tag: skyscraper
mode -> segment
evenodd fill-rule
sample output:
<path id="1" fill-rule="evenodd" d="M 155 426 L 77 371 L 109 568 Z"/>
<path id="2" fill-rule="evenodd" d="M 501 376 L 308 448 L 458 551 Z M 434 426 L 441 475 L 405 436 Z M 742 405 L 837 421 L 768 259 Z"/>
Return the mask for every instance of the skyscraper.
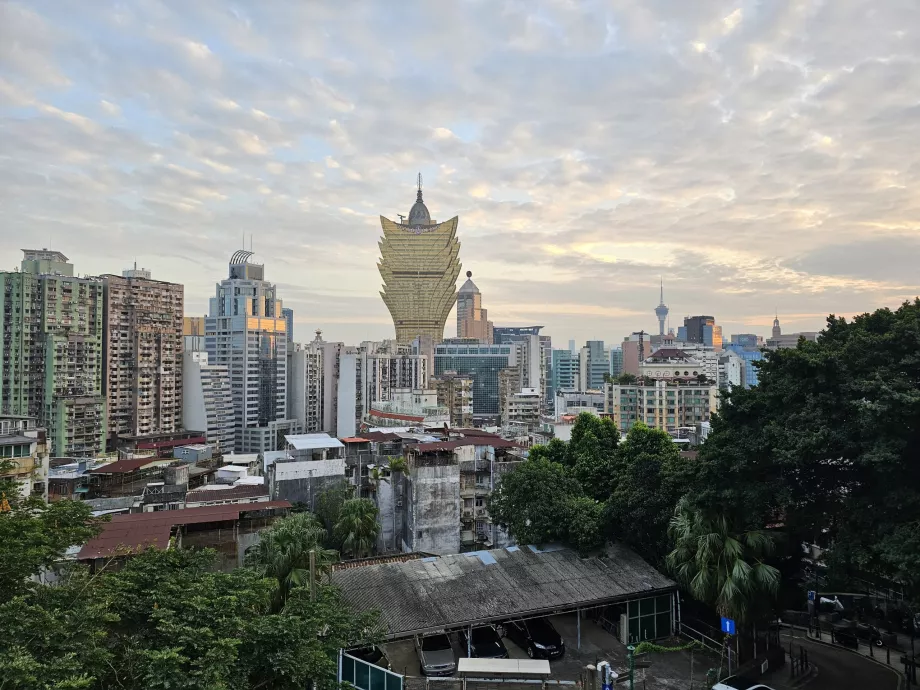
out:
<path id="1" fill-rule="evenodd" d="M 669 311 L 668 307 L 665 305 L 663 297 L 663 280 L 661 283 L 660 304 L 655 308 L 655 313 L 659 323 L 659 336 L 665 336 L 665 327 L 666 321 Z"/>
<path id="2" fill-rule="evenodd" d="M 406 221 L 398 223 L 381 216 L 380 220 L 384 236 L 379 243 L 381 259 L 377 266 L 384 282 L 381 295 L 393 319 L 398 344 L 410 344 L 417 336 L 430 336 L 435 343 L 442 340 L 446 320 L 457 298 L 456 282 L 462 267 L 458 258 L 460 245 L 456 237 L 458 216 L 440 224 L 432 220 L 423 200 L 420 175 L 419 175 L 417 198 Z"/>
<path id="3" fill-rule="evenodd" d="M 579 391 L 603 389 L 605 375 L 609 375 L 609 357 L 603 341 L 587 341 L 585 346 L 579 352 Z"/>
<path id="4" fill-rule="evenodd" d="M 206 322 L 205 342 L 209 364 L 223 365 L 228 368 L 233 396 L 236 429 L 235 444 L 237 452 L 257 452 L 280 449 L 284 440 L 279 435 L 294 428 L 296 424 L 286 424 L 286 349 L 287 345 L 286 324 L 275 286 L 264 279 L 264 265 L 249 262 L 252 252 L 241 250 L 234 253 L 230 260 L 228 278 L 217 284 L 215 297 L 210 298 L 210 309 Z"/>
<path id="5" fill-rule="evenodd" d="M 685 317 L 684 320 L 683 332 L 677 336 L 683 335 L 686 342 L 696 343 L 712 347 L 717 351 L 722 349 L 722 330 L 721 326 L 716 325 L 714 317 L 703 315 L 701 316 Z"/>
<path id="6" fill-rule="evenodd" d="M 118 447 L 118 437 L 179 432 L 182 428 L 182 368 L 184 287 L 178 284 L 152 280 L 149 271 L 134 268 L 123 272 L 123 276 L 103 275 L 105 289 L 104 326 L 105 390 L 108 400 L 108 442 L 110 450 Z"/>
<path id="7" fill-rule="evenodd" d="M 106 401 L 103 392 L 103 283 L 99 279 L 73 277 L 73 266 L 62 252 L 43 250 L 25 250 L 20 272 L 0 273 L 0 343 L 3 356 L 0 366 L 0 413 L 36 417 L 47 430 L 53 456 L 92 457 L 105 451 Z"/>
<path id="8" fill-rule="evenodd" d="M 459 290 L 457 300 L 457 338 L 476 338 L 482 342 L 493 343 L 493 323 L 487 319 L 487 310 L 482 308 L 480 291 L 471 278 L 473 272 L 467 271 L 467 280 Z"/>

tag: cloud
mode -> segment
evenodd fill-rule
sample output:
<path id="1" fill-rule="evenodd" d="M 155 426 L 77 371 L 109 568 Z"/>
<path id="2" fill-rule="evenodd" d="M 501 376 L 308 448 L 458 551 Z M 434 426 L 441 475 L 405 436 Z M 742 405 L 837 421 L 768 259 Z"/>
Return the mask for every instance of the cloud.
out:
<path id="1" fill-rule="evenodd" d="M 473 271 L 491 318 L 498 324 L 542 323 L 558 342 L 599 338 L 613 343 L 634 330 L 654 328 L 660 276 L 675 328 L 690 313 L 713 313 L 729 333 L 734 329 L 767 333 L 777 308 L 787 329 L 819 330 L 827 313 L 849 314 L 895 304 L 920 292 L 912 259 L 920 249 L 920 150 L 909 142 L 920 141 L 920 46 L 908 29 L 920 24 L 920 5 L 902 0 L 871 7 L 860 1 L 785 3 L 540 1 L 359 3 L 344 14 L 336 2 L 252 4 L 229 10 L 220 0 L 85 5 L 78 23 L 58 3 L 0 2 L 0 123 L 4 144 L 0 165 L 0 256 L 5 267 L 17 266 L 22 236 L 47 237 L 73 259 L 79 273 L 116 272 L 136 257 L 160 279 L 184 282 L 189 313 L 203 313 L 231 253 L 249 236 L 283 298 L 297 313 L 297 338 L 307 340 L 318 327 L 327 337 L 355 342 L 393 334 L 378 292 L 379 215 L 407 214 L 415 198 L 415 174 L 423 174 L 425 202 L 439 221 L 458 215 L 463 267 Z"/>

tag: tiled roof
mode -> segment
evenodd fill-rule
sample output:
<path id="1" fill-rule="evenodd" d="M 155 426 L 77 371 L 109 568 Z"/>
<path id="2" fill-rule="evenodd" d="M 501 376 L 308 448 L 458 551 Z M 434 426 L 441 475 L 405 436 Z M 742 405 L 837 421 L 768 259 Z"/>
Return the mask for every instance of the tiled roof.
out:
<path id="1" fill-rule="evenodd" d="M 180 510 L 147 512 L 115 515 L 110 522 L 104 524 L 101 533 L 83 545 L 78 557 L 81 561 L 116 555 L 129 551 L 134 552 L 149 548 L 167 549 L 172 527 L 182 525 L 237 520 L 241 512 L 274 508 L 291 508 L 289 501 L 269 501 L 256 503 L 197 507 Z"/>
<path id="2" fill-rule="evenodd" d="M 364 434 L 365 439 L 372 442 L 389 442 L 402 440 L 402 437 L 394 433 L 374 431 Z"/>
<path id="3" fill-rule="evenodd" d="M 580 558 L 576 552 L 561 548 L 542 550 L 532 547 L 515 547 L 336 570 L 331 575 L 333 583 L 341 589 L 345 600 L 358 610 L 380 609 L 389 637 L 399 638 L 420 632 L 545 613 L 554 611 L 626 600 L 675 590 L 675 583 L 657 571 L 626 547 L 614 544 L 603 558 Z"/>

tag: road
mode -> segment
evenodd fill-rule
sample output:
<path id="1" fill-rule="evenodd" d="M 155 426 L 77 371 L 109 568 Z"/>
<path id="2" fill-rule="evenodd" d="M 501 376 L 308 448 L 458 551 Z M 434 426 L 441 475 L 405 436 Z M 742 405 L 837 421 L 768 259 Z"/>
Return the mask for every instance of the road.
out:
<path id="1" fill-rule="evenodd" d="M 897 674 L 890 669 L 852 651 L 834 647 L 807 639 L 802 632 L 797 631 L 792 647 L 797 651 L 800 644 L 806 649 L 810 660 L 818 666 L 818 676 L 803 686 L 809 690 L 897 690 L 899 679 Z M 789 641 L 788 631 L 782 634 L 783 645 L 788 649 Z M 788 660 L 784 675 L 788 679 Z"/>

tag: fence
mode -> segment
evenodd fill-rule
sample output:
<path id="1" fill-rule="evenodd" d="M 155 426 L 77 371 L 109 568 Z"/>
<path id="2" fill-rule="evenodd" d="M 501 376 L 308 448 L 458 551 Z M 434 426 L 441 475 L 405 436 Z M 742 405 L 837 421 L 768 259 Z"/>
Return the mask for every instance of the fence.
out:
<path id="1" fill-rule="evenodd" d="M 385 669 L 356 658 L 340 650 L 339 656 L 338 683 L 347 682 L 359 690 L 403 690 L 404 676 Z"/>

